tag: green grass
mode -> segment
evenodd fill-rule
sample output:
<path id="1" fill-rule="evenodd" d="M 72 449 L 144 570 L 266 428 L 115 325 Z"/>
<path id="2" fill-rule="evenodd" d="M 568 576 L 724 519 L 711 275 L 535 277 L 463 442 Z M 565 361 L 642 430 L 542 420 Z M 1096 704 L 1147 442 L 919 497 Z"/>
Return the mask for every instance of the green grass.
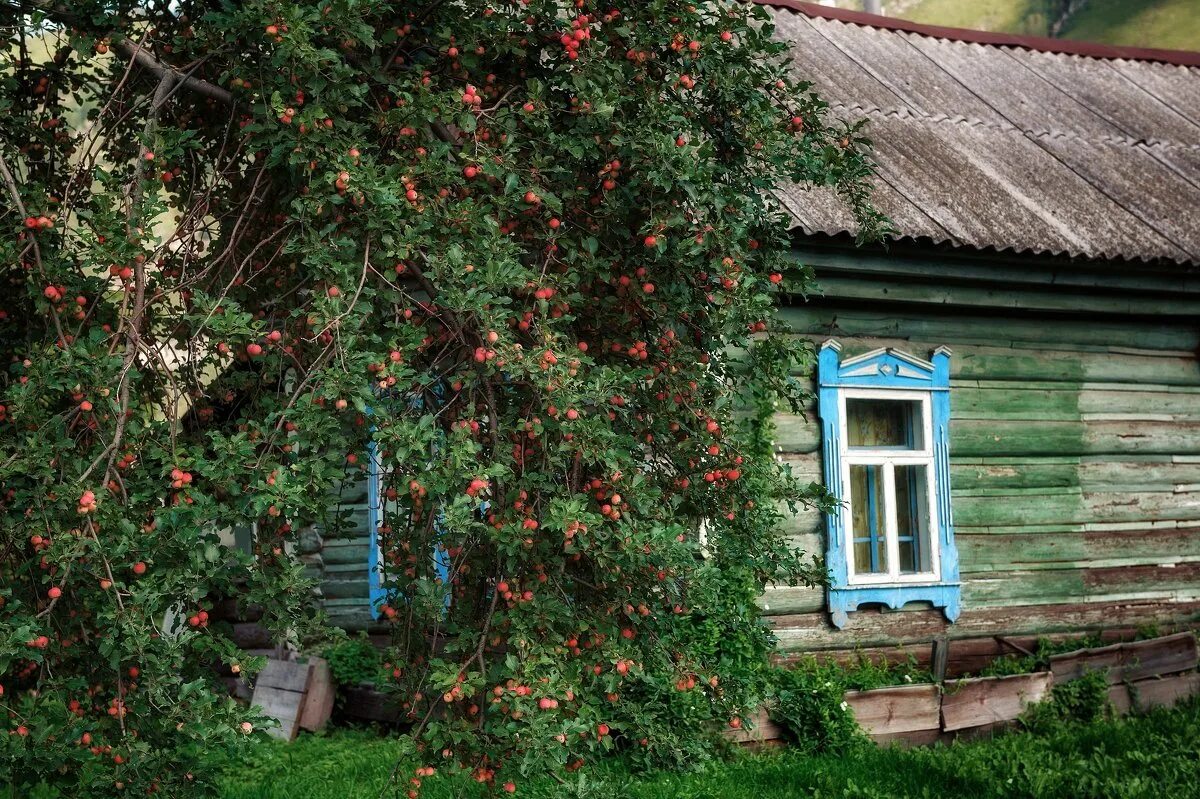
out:
<path id="1" fill-rule="evenodd" d="M 1200 4 L 1195 0 L 1089 0 L 1061 34 L 1062 38 L 1129 46 L 1173 49 L 1200 50 Z M 922 23 L 1027 35 L 1048 35 L 1042 0 L 923 0 L 898 16 Z"/>
<path id="2" fill-rule="evenodd" d="M 1046 21 L 1040 12 L 1042 4 L 1039 0 L 924 0 L 899 15 L 906 19 L 927 24 L 1030 35 L 1046 35 Z"/>
<path id="3" fill-rule="evenodd" d="M 1102 42 L 1116 45 L 1191 50 L 1200 50 L 1200 5 L 1194 0 L 1090 0 L 1087 6 L 1077 15 L 1064 33 L 1064 38 Z"/>
<path id="4" fill-rule="evenodd" d="M 655 774 L 630 778 L 616 763 L 562 786 L 552 783 L 521 783 L 517 797 L 606 797 L 610 799 L 788 799 L 827 797 L 862 799 L 1194 799 L 1200 794 L 1200 702 L 1135 718 L 1056 728 L 1046 734 L 1013 733 L 987 741 L 911 750 L 880 749 L 867 745 L 841 756 L 805 756 L 785 751 L 761 755 L 742 755 L 692 774 Z M 387 783 L 396 747 L 394 741 L 359 732 L 339 732 L 326 736 L 308 736 L 291 745 L 264 745 L 254 765 L 225 771 L 222 799 L 376 799 Z M 426 780 L 422 799 L 481 796 L 476 786 L 441 776 Z"/>

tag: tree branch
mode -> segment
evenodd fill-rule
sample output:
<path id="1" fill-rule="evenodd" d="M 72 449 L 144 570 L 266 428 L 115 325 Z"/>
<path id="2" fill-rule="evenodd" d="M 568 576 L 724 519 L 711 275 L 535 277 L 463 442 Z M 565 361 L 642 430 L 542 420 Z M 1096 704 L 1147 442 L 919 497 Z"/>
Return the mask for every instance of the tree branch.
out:
<path id="1" fill-rule="evenodd" d="M 116 48 L 140 66 L 156 75 L 160 80 L 169 75 L 183 87 L 227 105 L 232 105 L 234 101 L 233 95 L 228 91 L 216 85 L 189 75 L 163 62 L 144 48 L 127 37 L 123 36 L 114 43 Z M 59 3 L 51 3 L 44 0 L 31 0 L 29 7 L 38 9 L 57 22 L 72 27 L 78 27 L 81 21 L 78 14 L 74 13 L 69 6 Z M 19 9 L 24 7 L 22 2 L 5 5 Z"/>
<path id="2" fill-rule="evenodd" d="M 114 46 L 138 65 L 163 79 L 169 76 L 182 87 L 222 103 L 232 105 L 235 100 L 230 92 L 216 85 L 192 76 L 164 63 L 138 44 L 127 38 L 123 38 Z"/>

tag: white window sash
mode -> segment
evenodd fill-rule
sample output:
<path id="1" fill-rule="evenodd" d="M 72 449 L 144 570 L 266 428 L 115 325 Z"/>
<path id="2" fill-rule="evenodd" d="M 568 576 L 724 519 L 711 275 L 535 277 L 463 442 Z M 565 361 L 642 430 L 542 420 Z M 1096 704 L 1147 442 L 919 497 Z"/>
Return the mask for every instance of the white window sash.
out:
<path id="1" fill-rule="evenodd" d="M 931 392 L 906 390 L 843 388 L 838 390 L 840 433 L 839 449 L 842 467 L 842 498 L 845 503 L 845 511 L 839 514 L 848 570 L 848 584 L 852 586 L 879 586 L 925 584 L 937 584 L 940 580 L 940 554 L 937 537 L 939 528 L 934 461 L 931 410 Z M 887 449 L 853 448 L 849 447 L 847 405 L 846 400 L 856 398 L 920 402 L 922 449 Z M 888 570 L 884 573 L 856 573 L 850 469 L 854 465 L 882 466 L 884 489 L 884 534 Z M 895 469 L 897 465 L 925 466 L 926 521 L 923 544 L 929 555 L 931 571 L 908 574 L 900 574 L 898 528 L 898 511 L 895 498 Z"/>

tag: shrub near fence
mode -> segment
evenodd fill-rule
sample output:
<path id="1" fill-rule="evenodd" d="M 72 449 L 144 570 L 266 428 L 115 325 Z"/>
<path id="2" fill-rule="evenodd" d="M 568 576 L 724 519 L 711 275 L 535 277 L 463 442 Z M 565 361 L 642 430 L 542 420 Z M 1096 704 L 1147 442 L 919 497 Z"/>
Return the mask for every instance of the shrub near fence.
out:
<path id="1" fill-rule="evenodd" d="M 859 726 L 876 743 L 926 744 L 952 737 L 984 734 L 1014 724 L 1029 707 L 1049 697 L 1055 685 L 1062 686 L 1101 671 L 1108 682 L 1108 702 L 1115 713 L 1143 712 L 1156 706 L 1171 706 L 1200 692 L 1196 634 L 1188 632 L 1152 639 L 1079 650 L 1050 657 L 1050 670 L 1026 674 L 947 680 L 940 684 L 917 684 L 846 692 L 843 697 Z M 771 720 L 765 707 L 753 715 L 745 727 L 727 733 L 733 741 L 750 744 L 783 742 L 787 736 L 785 728 Z"/>

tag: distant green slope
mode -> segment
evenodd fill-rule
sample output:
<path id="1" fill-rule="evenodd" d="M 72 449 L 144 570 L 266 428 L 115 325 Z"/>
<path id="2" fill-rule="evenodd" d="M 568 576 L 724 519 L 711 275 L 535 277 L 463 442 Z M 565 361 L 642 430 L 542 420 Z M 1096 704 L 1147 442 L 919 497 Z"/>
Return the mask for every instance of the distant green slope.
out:
<path id="1" fill-rule="evenodd" d="M 1042 3 L 1038 0 L 923 0 L 911 8 L 899 13 L 899 17 L 926 24 L 1032 35 L 1045 35 L 1046 23 L 1040 12 Z"/>
<path id="2" fill-rule="evenodd" d="M 1200 50 L 1200 0 L 1090 0 L 1062 33 L 1063 38 L 1130 46 L 1190 50 Z M 898 15 L 922 23 L 1028 35 L 1046 35 L 1047 25 L 1041 0 L 923 0 Z"/>
<path id="3" fill-rule="evenodd" d="M 1200 3 L 1195 0 L 1143 0 L 1137 3 L 1126 0 L 1090 0 L 1089 4 L 1071 22 L 1064 34 L 1064 38 L 1094 41 L 1120 45 L 1189 50 L 1200 50 Z"/>

